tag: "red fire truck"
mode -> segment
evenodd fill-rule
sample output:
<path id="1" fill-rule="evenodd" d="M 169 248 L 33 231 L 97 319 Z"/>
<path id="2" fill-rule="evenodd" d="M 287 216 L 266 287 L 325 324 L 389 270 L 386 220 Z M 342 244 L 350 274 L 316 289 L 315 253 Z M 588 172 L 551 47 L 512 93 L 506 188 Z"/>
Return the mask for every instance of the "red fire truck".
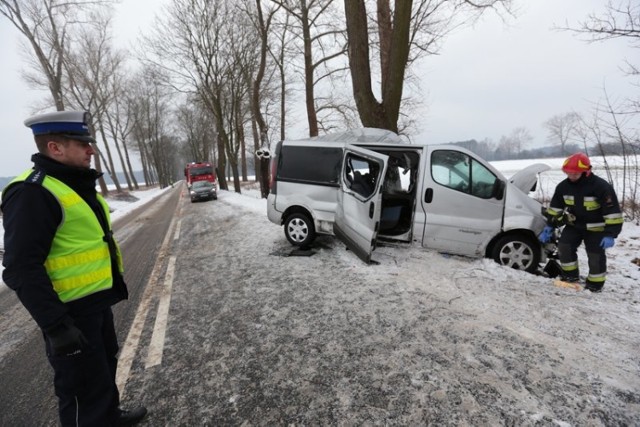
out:
<path id="1" fill-rule="evenodd" d="M 192 183 L 196 181 L 208 181 L 216 185 L 216 175 L 213 168 L 211 164 L 206 162 L 192 162 L 187 164 L 184 171 L 187 184 L 188 187 L 191 187 Z"/>

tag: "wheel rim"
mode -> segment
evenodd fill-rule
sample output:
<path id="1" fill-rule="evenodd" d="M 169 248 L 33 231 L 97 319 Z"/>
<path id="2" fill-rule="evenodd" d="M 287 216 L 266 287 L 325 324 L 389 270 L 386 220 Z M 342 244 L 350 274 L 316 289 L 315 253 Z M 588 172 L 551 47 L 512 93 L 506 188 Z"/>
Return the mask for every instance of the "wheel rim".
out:
<path id="1" fill-rule="evenodd" d="M 534 259 L 534 255 L 532 250 L 529 246 L 522 242 L 514 241 L 502 246 L 499 256 L 501 264 L 519 270 L 526 270 L 531 266 Z"/>
<path id="2" fill-rule="evenodd" d="M 307 226 L 306 222 L 299 218 L 294 218 L 289 222 L 287 230 L 288 230 L 288 234 L 292 240 L 298 243 L 302 243 L 307 237 L 309 233 L 308 224 Z"/>

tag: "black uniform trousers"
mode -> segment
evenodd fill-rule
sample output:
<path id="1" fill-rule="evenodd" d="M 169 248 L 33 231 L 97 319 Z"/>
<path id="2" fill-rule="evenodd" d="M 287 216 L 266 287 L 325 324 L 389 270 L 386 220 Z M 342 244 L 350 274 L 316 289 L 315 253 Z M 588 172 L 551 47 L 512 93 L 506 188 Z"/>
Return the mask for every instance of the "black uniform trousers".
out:
<path id="1" fill-rule="evenodd" d="M 81 330 L 89 344 L 78 354 L 52 357 L 49 345 L 45 337 L 47 357 L 54 370 L 54 382 L 55 392 L 59 400 L 59 413 L 62 426 L 112 426 L 116 424 L 119 408 L 119 394 L 115 380 L 116 376 L 118 344 L 111 308 L 109 307 L 97 313 L 79 316 L 72 316 L 76 326 Z"/>
<path id="2" fill-rule="evenodd" d="M 589 273 L 586 280 L 587 286 L 592 286 L 600 289 L 604 283 L 607 267 L 605 250 L 600 245 L 604 234 L 600 232 L 596 232 L 580 229 L 567 225 L 562 231 L 558 244 L 558 255 L 562 270 L 562 275 L 564 280 L 573 281 L 579 281 L 579 274 L 577 250 L 581 243 L 584 242 L 588 259 Z"/>

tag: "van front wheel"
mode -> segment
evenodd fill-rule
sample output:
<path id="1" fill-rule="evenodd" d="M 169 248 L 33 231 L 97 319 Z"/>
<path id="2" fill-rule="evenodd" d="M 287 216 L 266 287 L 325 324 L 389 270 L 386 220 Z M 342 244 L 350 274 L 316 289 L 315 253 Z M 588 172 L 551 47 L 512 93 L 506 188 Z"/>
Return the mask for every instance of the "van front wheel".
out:
<path id="1" fill-rule="evenodd" d="M 295 213 L 287 217 L 284 224 L 284 229 L 286 237 L 291 244 L 295 246 L 299 246 L 303 247 L 311 244 L 315 238 L 315 231 L 313 222 L 308 215 L 300 213 Z"/>
<path id="2" fill-rule="evenodd" d="M 540 253 L 538 245 L 529 238 L 524 236 L 512 235 L 508 235 L 499 239 L 493 249 L 493 259 L 498 263 L 515 269 L 522 270 L 532 273 L 535 273 L 539 266 L 540 258 Z"/>

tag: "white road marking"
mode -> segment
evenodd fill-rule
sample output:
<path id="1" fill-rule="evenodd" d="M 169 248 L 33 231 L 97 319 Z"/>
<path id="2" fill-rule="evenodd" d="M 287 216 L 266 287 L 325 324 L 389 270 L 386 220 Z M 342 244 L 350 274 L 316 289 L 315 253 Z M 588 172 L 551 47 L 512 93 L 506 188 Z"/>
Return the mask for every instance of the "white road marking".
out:
<path id="1" fill-rule="evenodd" d="M 159 282 L 159 277 L 167 255 L 171 234 L 170 230 L 175 226 L 176 216 L 174 216 L 169 227 L 168 231 L 158 252 L 157 258 L 146 287 L 141 299 L 137 312 L 119 356 L 118 369 L 116 375 L 116 383 L 120 393 L 120 398 L 124 397 L 126 383 L 129 377 L 132 364 L 137 350 L 151 302 L 155 295 L 156 288 Z"/>
<path id="2" fill-rule="evenodd" d="M 145 369 L 161 364 L 165 339 L 165 335 L 168 317 L 175 266 L 176 257 L 172 256 L 169 260 L 163 288 L 159 303 L 158 310 L 146 361 Z"/>
<path id="3" fill-rule="evenodd" d="M 174 241 L 178 240 L 179 238 L 180 231 L 181 225 L 181 220 L 179 220 L 176 226 L 176 229 L 174 233 Z"/>

